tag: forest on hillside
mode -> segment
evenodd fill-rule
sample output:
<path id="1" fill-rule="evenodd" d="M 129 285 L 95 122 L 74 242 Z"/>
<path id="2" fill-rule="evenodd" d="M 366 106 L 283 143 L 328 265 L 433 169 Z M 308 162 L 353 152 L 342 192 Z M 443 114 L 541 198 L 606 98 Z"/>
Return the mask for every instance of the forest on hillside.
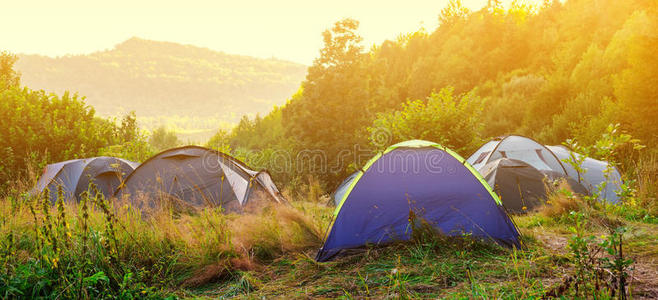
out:
<path id="1" fill-rule="evenodd" d="M 186 110 L 196 117 L 217 111 L 248 112 L 232 130 L 221 129 L 206 145 L 232 153 L 255 167 L 269 169 L 278 183 L 294 187 L 311 177 L 319 182 L 322 191 L 329 192 L 347 175 L 363 166 L 371 154 L 383 147 L 406 139 L 425 139 L 440 143 L 466 157 L 485 141 L 493 137 L 513 133 L 529 136 L 545 144 L 559 145 L 569 140 L 583 146 L 593 145 L 609 126 L 614 124 L 647 146 L 642 157 L 655 155 L 657 116 L 658 63 L 655 51 L 658 45 L 657 4 L 652 1 L 573 0 L 565 2 L 547 0 L 539 7 L 516 2 L 506 9 L 495 1 L 479 11 L 470 11 L 454 0 L 437 15 L 441 25 L 433 31 L 418 30 L 366 50 L 358 33 L 358 20 L 344 19 L 323 33 L 324 46 L 295 93 L 287 96 L 289 100 L 263 116 L 249 117 L 256 111 L 255 102 L 244 102 L 201 96 L 198 103 L 180 96 L 182 89 L 166 80 L 183 80 L 191 96 L 222 90 L 224 85 L 241 86 L 235 92 L 247 98 L 253 92 L 274 97 L 286 91 L 270 86 L 254 89 L 246 87 L 251 79 L 260 78 L 259 82 L 295 84 L 291 78 L 300 67 L 286 62 L 229 56 L 196 47 L 132 39 L 111 50 L 86 56 L 47 58 L 3 56 L 4 101 L 1 150 L 8 162 L 1 169 L 3 185 L 17 174 L 26 175 L 28 164 L 38 170 L 46 163 L 88 155 L 117 154 L 140 160 L 167 145 L 174 146 L 182 143 L 157 127 L 156 148 L 148 145 L 148 136 L 138 128 L 139 113 L 107 121 L 94 92 L 108 97 L 106 104 L 119 99 L 144 107 L 157 120 L 171 107 L 141 97 L 148 94 L 160 94 L 172 108 Z M 59 96 L 33 87 L 26 77 L 48 77 L 57 72 L 69 73 L 60 79 L 104 80 L 92 75 L 102 70 L 111 70 L 116 77 L 107 83 L 137 87 L 142 96 L 116 95 L 133 89 L 72 90 Z M 298 154 L 305 151 L 321 151 L 326 159 L 320 165 L 298 160 Z M 622 168 L 630 169 L 640 158 L 624 156 Z M 188 119 L 204 126 L 210 126 L 206 119 Z M 41 65 L 48 72 L 28 71 Z M 82 68 L 72 73 L 64 65 Z M 369 155 L 353 155 L 357 148 Z M 90 120 L 91 126 L 74 120 Z M 238 110 L 234 110 L 231 105 L 246 105 Z M 28 114 L 13 114 L 19 108 Z M 172 79 L 172 71 L 181 78 Z M 288 156 L 281 162 L 281 152 Z"/>
<path id="2" fill-rule="evenodd" d="M 165 120 L 179 121 L 186 118 L 195 118 L 202 121 L 188 120 L 181 127 L 202 128 L 204 119 L 229 124 L 237 122 L 243 114 L 267 113 L 273 105 L 281 105 L 289 95 L 296 90 L 305 73 L 305 65 L 274 59 L 262 59 L 219 52 L 204 48 L 168 42 L 151 41 L 138 38 L 132 38 L 117 45 L 112 49 L 84 55 L 69 55 L 54 58 L 36 55 L 20 55 L 14 67 L 22 74 L 21 81 L 29 87 L 59 93 L 66 91 L 76 92 L 84 97 L 87 104 L 93 106 L 98 114 L 105 117 L 122 115 L 134 110 L 139 119 L 169 117 Z M 145 119 L 145 125 L 151 130 L 151 120 Z M 160 122 L 154 126 L 167 124 Z"/>
<path id="3" fill-rule="evenodd" d="M 641 140 L 653 154 L 658 138 L 655 130 L 658 126 L 658 55 L 658 6 L 655 1 L 571 0 L 566 2 L 546 1 L 539 7 L 516 2 L 506 9 L 495 0 L 480 11 L 470 11 L 458 1 L 452 1 L 439 13 L 440 25 L 436 30 L 412 32 L 368 49 L 364 48 L 358 33 L 358 20 L 342 20 L 323 33 L 325 46 L 311 67 L 299 90 L 286 105 L 261 118 L 244 118 L 231 132 L 221 131 L 208 144 L 215 147 L 229 146 L 236 153 L 254 153 L 252 163 L 273 170 L 279 170 L 281 165 L 270 157 L 282 148 L 293 154 L 305 149 L 325 150 L 328 165 L 343 164 L 339 172 L 325 172 L 307 164 L 277 174 L 281 181 L 313 175 L 329 191 L 343 178 L 368 161 L 336 156 L 345 151 L 353 151 L 354 145 L 373 150 L 399 141 L 416 138 L 437 141 L 467 157 L 488 138 L 513 133 L 529 136 L 545 144 L 560 144 L 572 139 L 583 145 L 593 145 L 610 124 L 619 124 L 622 130 Z"/>
<path id="4" fill-rule="evenodd" d="M 133 118 L 147 118 L 153 131 L 168 120 L 167 114 L 188 110 L 190 115 L 168 125 L 185 130 L 185 122 L 201 127 L 224 127 L 231 120 L 240 120 L 232 130 L 221 129 L 206 145 L 228 151 L 255 166 L 269 169 L 280 184 L 307 180 L 309 175 L 320 181 L 323 190 L 329 192 L 348 174 L 361 167 L 369 157 L 338 157 L 338 153 L 353 152 L 356 146 L 368 153 L 399 141 L 416 138 L 436 141 L 466 156 L 491 137 L 514 133 L 529 136 L 545 144 L 560 144 L 572 139 L 583 145 L 592 145 L 610 124 L 616 124 L 646 145 L 648 157 L 657 142 L 656 69 L 656 4 L 651 1 L 572 0 L 567 2 L 545 1 L 542 6 L 531 6 L 516 2 L 507 9 L 494 1 L 480 11 L 470 11 L 454 0 L 438 15 L 441 25 L 432 32 L 420 29 L 368 49 L 362 45 L 357 20 L 344 19 L 323 33 L 324 46 L 299 87 L 292 78 L 300 72 L 300 66 L 280 61 L 231 56 L 196 47 L 132 39 L 111 50 L 90 55 L 57 58 L 19 57 L 3 61 L 5 75 L 22 95 L 24 105 L 41 107 L 69 99 L 80 109 L 100 120 L 110 112 L 103 105 L 120 100 L 141 107 Z M 100 144 L 70 142 L 66 151 L 53 151 L 47 132 L 58 129 L 39 125 L 53 118 L 37 116 L 22 123 L 5 122 L 3 133 L 20 132 L 24 137 L 9 134 L 2 149 L 13 162 L 12 172 L 25 173 L 25 157 L 38 162 L 37 170 L 47 162 L 99 153 L 120 153 L 126 149 L 127 139 L 119 142 L 107 138 Z M 96 88 L 96 84 L 84 84 L 91 92 L 82 88 L 57 96 L 57 87 L 42 92 L 30 82 L 35 78 L 60 77 L 61 84 L 70 85 L 73 79 L 103 81 L 103 70 L 111 70 L 115 76 L 104 85 L 116 84 L 139 88 Z M 209 96 L 224 87 L 242 85 L 238 90 L 228 88 L 246 98 L 256 93 L 289 100 L 263 116 L 249 117 L 272 106 L 275 102 L 235 101 Z M 296 155 L 303 150 L 322 151 L 326 157 L 325 166 L 336 166 L 331 172 L 306 162 L 296 162 Z M 279 89 L 271 86 L 254 89 L 247 86 L 249 82 L 268 82 L 289 86 Z M 140 157 L 155 150 L 140 147 L 129 156 Z M 231 112 L 231 117 L 203 118 L 218 111 Z M 179 85 L 170 80 L 186 81 L 184 98 Z M 141 146 L 149 138 L 137 130 Z M 90 130 L 78 135 L 85 138 L 96 136 Z M 289 162 L 276 159 L 284 151 Z M 58 119 L 59 126 L 77 127 Z M 116 94 L 138 91 L 142 96 Z M 155 94 L 160 95 L 147 101 L 141 97 Z M 185 97 L 199 95 L 196 103 Z M 95 93 L 107 98 L 99 103 Z M 154 116 L 140 115 L 141 108 Z M 171 105 L 158 105 L 158 98 Z M 245 105 L 235 111 L 231 105 Z M 181 144 L 180 138 L 169 145 Z M 172 80 L 172 72 L 181 77 Z"/>

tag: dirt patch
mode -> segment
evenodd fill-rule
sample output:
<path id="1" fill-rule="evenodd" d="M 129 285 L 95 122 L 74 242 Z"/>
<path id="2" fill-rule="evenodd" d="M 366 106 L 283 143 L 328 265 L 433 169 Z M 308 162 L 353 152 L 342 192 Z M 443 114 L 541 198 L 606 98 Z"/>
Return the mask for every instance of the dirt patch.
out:
<path id="1" fill-rule="evenodd" d="M 535 233 L 535 236 L 539 242 L 540 240 L 544 246 L 552 251 L 552 252 L 557 253 L 564 254 L 567 250 L 568 238 L 563 236 L 550 234 L 541 234 Z"/>
<path id="2" fill-rule="evenodd" d="M 634 260 L 633 269 L 630 273 L 631 296 L 635 299 L 658 299 L 658 258 L 650 256 L 644 256 L 640 253 L 629 256 Z M 546 248 L 557 254 L 564 254 L 568 252 L 568 244 L 569 238 L 561 235 L 546 233 L 539 233 L 535 232 L 534 235 Z M 551 286 L 559 282 L 559 279 L 552 278 L 542 282 L 547 286 Z"/>
<path id="3" fill-rule="evenodd" d="M 634 269 L 630 274 L 631 295 L 632 295 L 634 299 L 658 299 L 658 262 L 653 258 L 647 259 L 637 258 L 634 265 Z"/>

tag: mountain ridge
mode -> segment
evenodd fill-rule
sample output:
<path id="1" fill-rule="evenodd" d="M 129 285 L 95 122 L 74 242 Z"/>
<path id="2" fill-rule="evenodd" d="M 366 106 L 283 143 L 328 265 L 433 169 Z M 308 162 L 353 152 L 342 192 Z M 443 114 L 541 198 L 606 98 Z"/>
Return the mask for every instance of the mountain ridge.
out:
<path id="1" fill-rule="evenodd" d="M 274 106 L 284 104 L 287 98 L 297 90 L 306 73 L 306 66 L 296 63 L 278 59 L 267 59 L 226 53 L 192 45 L 148 40 L 134 37 L 118 44 L 114 48 L 91 53 L 52 57 L 30 54 L 20 54 L 15 68 L 22 74 L 21 83 L 32 88 L 58 93 L 66 91 L 75 92 L 86 97 L 86 101 L 102 116 L 114 116 L 134 110 L 139 117 L 181 116 L 194 117 L 213 117 L 225 122 L 237 122 L 242 115 L 265 114 Z"/>

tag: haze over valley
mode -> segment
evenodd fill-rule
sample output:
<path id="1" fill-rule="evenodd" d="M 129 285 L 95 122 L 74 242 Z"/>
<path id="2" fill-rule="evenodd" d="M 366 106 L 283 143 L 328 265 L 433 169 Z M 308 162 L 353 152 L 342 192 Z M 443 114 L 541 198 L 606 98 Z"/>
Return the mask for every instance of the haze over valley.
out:
<path id="1" fill-rule="evenodd" d="M 21 74 L 21 82 L 30 87 L 60 94 L 65 91 L 76 92 L 86 98 L 86 103 L 91 106 L 102 116 L 120 116 L 135 110 L 141 127 L 148 130 L 164 125 L 177 132 L 181 138 L 203 142 L 220 127 L 231 127 L 244 115 L 266 114 L 276 105 L 282 105 L 299 87 L 306 73 L 306 66 L 274 58 L 266 59 L 228 54 L 194 46 L 168 42 L 152 41 L 139 38 L 132 38 L 117 45 L 112 49 L 89 54 L 52 57 L 37 55 L 20 55 L 15 67 Z"/>

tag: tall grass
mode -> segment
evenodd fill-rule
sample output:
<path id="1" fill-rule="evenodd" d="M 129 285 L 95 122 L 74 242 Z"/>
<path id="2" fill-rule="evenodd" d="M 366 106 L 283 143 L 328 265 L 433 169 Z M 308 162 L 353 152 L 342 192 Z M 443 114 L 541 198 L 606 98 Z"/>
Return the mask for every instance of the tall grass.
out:
<path id="1" fill-rule="evenodd" d="M 25 194 L 14 194 L 0 199 L 0 298 L 62 297 L 67 298 L 106 298 L 121 295 L 128 297 L 161 297 L 182 286 L 197 286 L 241 275 L 235 271 L 256 269 L 279 255 L 315 249 L 320 246 L 324 226 L 305 213 L 325 210 L 321 209 L 295 208 L 271 204 L 249 214 L 225 214 L 219 209 L 206 209 L 186 214 L 163 208 L 145 212 L 125 203 L 106 200 L 92 190 L 77 203 L 65 203 L 61 197 L 53 207 L 47 197 L 31 197 Z"/>
<path id="2" fill-rule="evenodd" d="M 644 207 L 653 215 L 658 215 L 658 201 L 656 201 L 658 196 L 658 154 L 653 153 L 640 157 L 640 158 L 633 169 L 637 187 L 637 194 L 638 204 Z"/>
<path id="3" fill-rule="evenodd" d="M 547 217 L 556 218 L 567 215 L 572 211 L 578 211 L 586 208 L 586 203 L 576 194 L 574 194 L 567 182 L 563 180 L 564 181 L 559 182 L 556 188 L 550 193 L 545 205 L 541 208 L 540 213 Z"/>

